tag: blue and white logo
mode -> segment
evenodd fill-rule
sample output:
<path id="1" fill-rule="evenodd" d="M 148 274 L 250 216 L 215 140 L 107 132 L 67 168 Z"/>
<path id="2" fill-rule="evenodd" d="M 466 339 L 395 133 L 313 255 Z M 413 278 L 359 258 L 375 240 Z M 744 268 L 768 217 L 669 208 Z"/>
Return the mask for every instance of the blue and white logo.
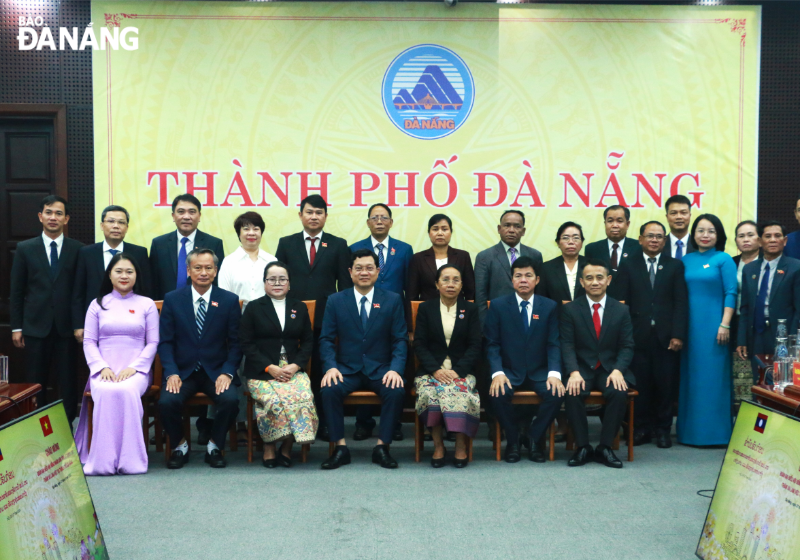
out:
<path id="1" fill-rule="evenodd" d="M 412 47 L 399 54 L 388 67 L 384 76 L 382 87 L 383 104 L 388 116 L 400 130 L 415 138 L 429 140 L 441 138 L 453 133 L 466 121 L 473 107 L 475 93 L 473 77 L 464 61 L 451 50 L 437 45 L 424 44 Z"/>

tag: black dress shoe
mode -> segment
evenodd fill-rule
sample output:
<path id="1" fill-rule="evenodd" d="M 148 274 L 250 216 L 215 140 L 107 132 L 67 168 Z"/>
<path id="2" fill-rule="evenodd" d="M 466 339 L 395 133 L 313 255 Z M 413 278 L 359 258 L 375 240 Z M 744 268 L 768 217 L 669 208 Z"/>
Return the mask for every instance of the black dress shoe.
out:
<path id="1" fill-rule="evenodd" d="M 204 461 L 212 468 L 225 468 L 227 464 L 220 450 L 215 448 L 211 453 L 206 452 Z"/>
<path id="2" fill-rule="evenodd" d="M 278 452 L 276 456 L 277 462 L 282 466 L 287 468 L 291 468 L 293 464 L 293 461 L 290 457 L 286 457 L 282 452 Z"/>
<path id="3" fill-rule="evenodd" d="M 669 433 L 662 433 L 657 436 L 657 448 L 668 448 L 672 447 L 672 441 Z"/>
<path id="4" fill-rule="evenodd" d="M 446 465 L 447 454 L 446 451 L 442 458 L 432 458 L 431 461 L 431 466 L 434 468 L 440 468 Z"/>
<path id="5" fill-rule="evenodd" d="M 378 445 L 373 449 L 372 458 L 372 463 L 379 464 L 382 468 L 393 469 L 398 467 L 397 461 L 393 459 L 389 453 L 388 446 L 384 445 Z"/>
<path id="6" fill-rule="evenodd" d="M 507 444 L 505 452 L 505 461 L 508 463 L 515 463 L 520 461 L 521 457 L 520 448 L 518 444 Z"/>
<path id="7" fill-rule="evenodd" d="M 568 462 L 568 466 L 573 467 L 582 466 L 592 459 L 593 451 L 591 446 L 587 444 L 587 446 L 579 448 L 573 455 Z"/>
<path id="8" fill-rule="evenodd" d="M 330 470 L 337 469 L 341 466 L 350 464 L 351 460 L 350 452 L 347 446 L 337 445 L 335 448 L 334 453 L 326 460 L 322 463 L 321 468 L 324 470 Z"/>
<path id="9" fill-rule="evenodd" d="M 467 467 L 469 463 L 469 459 L 468 454 L 466 457 L 462 459 L 456 458 L 454 456 L 454 460 L 453 463 L 456 468 L 463 468 Z"/>
<path id="10" fill-rule="evenodd" d="M 167 469 L 179 469 L 189 462 L 189 456 L 181 451 L 176 449 L 172 452 L 167 464 Z"/>
<path id="11" fill-rule="evenodd" d="M 356 427 L 353 438 L 356 441 L 362 441 L 372 437 L 373 428 L 367 428 L 361 425 L 356 424 Z"/>
<path id="12" fill-rule="evenodd" d="M 652 435 L 650 433 L 640 432 L 635 432 L 633 440 L 635 446 L 639 446 L 644 444 L 651 443 L 652 439 Z"/>
<path id="13" fill-rule="evenodd" d="M 393 431 L 392 440 L 395 441 L 400 441 L 404 440 L 404 436 L 402 430 L 401 424 L 397 424 L 399 425 L 396 425 Z"/>
<path id="14" fill-rule="evenodd" d="M 544 442 L 540 441 L 535 444 L 530 450 L 529 455 L 529 459 L 534 462 L 539 463 L 546 463 L 546 450 Z"/>
<path id="15" fill-rule="evenodd" d="M 612 449 L 608 447 L 601 448 L 603 449 L 598 449 L 595 453 L 595 461 L 599 463 L 603 464 L 608 467 L 615 468 L 623 468 L 622 462 L 617 458 Z"/>
<path id="16" fill-rule="evenodd" d="M 324 442 L 329 442 L 329 434 L 327 425 L 321 424 L 317 431 L 316 438 Z"/>
<path id="17" fill-rule="evenodd" d="M 273 458 L 271 459 L 262 459 L 262 464 L 265 468 L 272 469 L 276 468 L 278 466 L 278 462 L 277 458 Z"/>

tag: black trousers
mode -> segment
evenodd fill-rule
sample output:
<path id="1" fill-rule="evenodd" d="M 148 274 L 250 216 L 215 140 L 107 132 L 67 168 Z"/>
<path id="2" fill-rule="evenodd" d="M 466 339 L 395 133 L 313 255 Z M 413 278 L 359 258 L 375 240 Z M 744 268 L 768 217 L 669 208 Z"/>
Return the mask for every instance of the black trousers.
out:
<path id="1" fill-rule="evenodd" d="M 601 446 L 611 447 L 615 438 L 618 433 L 626 411 L 627 393 L 615 389 L 611 383 L 607 388 L 606 383 L 610 373 L 601 367 L 593 371 L 594 375 L 584 377 L 585 383 L 585 388 L 578 396 L 566 395 L 566 410 L 569 422 L 572 427 L 575 436 L 575 440 L 578 447 L 583 447 L 589 445 L 588 422 L 584 400 L 592 390 L 601 391 L 606 402 L 603 418 L 600 442 Z"/>
<path id="2" fill-rule="evenodd" d="M 659 343 L 655 328 L 652 327 L 646 348 L 636 347 L 631 367 L 636 378 L 636 389 L 640 392 L 636 400 L 635 413 L 635 432 L 653 434 L 669 433 L 672 425 L 672 410 L 675 397 L 675 374 L 679 366 L 679 352 L 670 351 Z"/>
<path id="3" fill-rule="evenodd" d="M 509 444 L 516 444 L 519 440 L 519 430 L 512 404 L 512 398 L 515 391 L 520 390 L 535 391 L 542 399 L 535 417 L 531 423 L 528 431 L 528 435 L 532 444 L 537 442 L 541 439 L 559 411 L 564 398 L 553 394 L 546 386 L 546 381 L 536 381 L 526 378 L 520 386 L 514 386 L 511 390 L 505 385 L 505 394 L 500 393 L 497 397 L 489 397 L 495 416 L 504 430 Z"/>
<path id="4" fill-rule="evenodd" d="M 75 341 L 72 336 L 64 337 L 59 336 L 54 326 L 47 337 L 42 338 L 24 335 L 26 366 L 26 382 L 40 384 L 43 389 L 38 398 L 41 406 L 48 404 L 47 393 L 48 380 L 51 367 L 55 367 L 58 386 L 58 396 L 62 399 L 68 420 L 71 424 L 76 415 L 77 407 L 77 381 L 73 363 Z"/>
<path id="5" fill-rule="evenodd" d="M 225 440 L 230 423 L 237 417 L 239 400 L 236 386 L 232 383 L 228 389 L 219 395 L 216 394 L 215 383 L 202 368 L 183 380 L 179 393 L 171 393 L 166 390 L 166 379 L 161 390 L 158 404 L 162 422 L 165 430 L 169 436 L 171 445 L 174 449 L 184 437 L 188 438 L 189 434 L 183 434 L 183 420 L 184 402 L 198 392 L 202 392 L 212 400 L 216 408 L 216 413 L 210 432 L 210 438 L 220 449 L 224 448 Z"/>

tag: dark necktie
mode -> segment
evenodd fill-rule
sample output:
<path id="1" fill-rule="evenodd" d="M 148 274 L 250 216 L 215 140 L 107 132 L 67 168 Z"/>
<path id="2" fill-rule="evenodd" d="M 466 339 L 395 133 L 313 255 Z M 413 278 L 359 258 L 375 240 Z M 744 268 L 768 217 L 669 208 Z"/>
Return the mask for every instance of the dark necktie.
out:
<path id="1" fill-rule="evenodd" d="M 112 258 L 118 253 L 120 252 L 119 250 L 115 249 L 110 249 L 107 251 L 111 254 Z"/>
<path id="2" fill-rule="evenodd" d="M 363 329 L 366 329 L 368 318 L 366 307 L 366 302 L 368 301 L 366 296 L 362 296 L 361 300 L 360 315 Z"/>
<path id="3" fill-rule="evenodd" d="M 524 329 L 526 334 L 529 332 L 530 326 L 527 310 L 527 306 L 529 305 L 529 301 L 522 301 L 520 305 L 522 306 L 521 312 Z"/>
<path id="4" fill-rule="evenodd" d="M 516 249 L 512 247 L 513 248 L 509 248 L 510 256 L 510 261 L 512 265 L 515 261 L 517 257 L 516 253 Z"/>
<path id="5" fill-rule="evenodd" d="M 58 252 L 57 245 L 56 241 L 51 241 L 50 248 L 50 257 L 51 274 L 54 278 L 55 276 L 58 264 Z"/>
<path id="6" fill-rule="evenodd" d="M 615 271 L 618 267 L 618 252 L 619 246 L 616 242 L 612 245 L 611 262 L 611 269 Z"/>
<path id="7" fill-rule="evenodd" d="M 187 256 L 186 245 L 188 241 L 188 237 L 181 237 L 181 248 L 179 252 L 177 266 L 176 289 L 180 289 L 186 285 L 187 281 L 187 271 L 186 260 Z"/>
<path id="8" fill-rule="evenodd" d="M 765 311 L 767 303 L 767 297 L 771 267 L 766 264 L 759 289 L 754 313 L 755 329 L 760 334 L 764 332 L 767 328 Z"/>
<path id="9" fill-rule="evenodd" d="M 655 280 L 656 274 L 656 270 L 655 268 L 656 258 L 648 258 L 648 262 L 650 263 L 649 270 L 649 275 L 651 286 L 652 287 L 654 287 Z"/>
<path id="10" fill-rule="evenodd" d="M 683 243 L 680 239 L 676 242 L 676 246 L 675 259 L 680 260 L 682 259 L 683 253 Z"/>
<path id="11" fill-rule="evenodd" d="M 600 317 L 599 312 L 601 305 L 600 303 L 593 303 L 593 315 L 592 317 L 595 329 L 596 335 L 599 342 L 601 330 L 601 321 Z M 601 363 L 599 358 L 594 369 L 600 368 Z"/>
<path id="12" fill-rule="evenodd" d="M 384 244 L 380 243 L 376 245 L 376 246 L 378 250 L 378 254 L 379 268 L 381 271 L 383 269 L 385 262 L 384 256 L 383 254 Z"/>
<path id="13" fill-rule="evenodd" d="M 315 237 L 306 237 L 306 240 L 310 240 L 311 244 L 310 246 L 309 259 L 309 265 L 313 267 L 316 256 L 316 248 L 315 241 L 319 238 Z"/>
<path id="14" fill-rule="evenodd" d="M 198 302 L 198 309 L 196 315 L 196 323 L 198 331 L 198 336 L 202 335 L 204 323 L 206 315 L 206 305 L 204 299 L 200 298 Z"/>

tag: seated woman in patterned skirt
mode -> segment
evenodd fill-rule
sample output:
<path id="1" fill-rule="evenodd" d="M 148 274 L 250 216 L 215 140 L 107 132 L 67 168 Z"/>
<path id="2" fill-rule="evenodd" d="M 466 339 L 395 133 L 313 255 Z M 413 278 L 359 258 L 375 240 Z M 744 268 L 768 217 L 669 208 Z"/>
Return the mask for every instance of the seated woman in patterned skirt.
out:
<path id="1" fill-rule="evenodd" d="M 292 467 L 291 450 L 294 442 L 309 443 L 315 440 L 318 420 L 308 375 L 302 371 L 311 355 L 313 343 L 313 330 L 306 305 L 301 301 L 287 298 L 290 278 L 287 266 L 277 260 L 266 265 L 263 278 L 266 295 L 250 302 L 245 309 L 240 326 L 240 340 L 245 359 L 244 372 L 250 393 L 256 402 L 256 416 L 259 433 L 265 444 L 262 464 L 267 468 L 279 466 Z M 275 441 L 282 441 L 280 452 L 276 452 Z"/>
<path id="2" fill-rule="evenodd" d="M 430 428 L 435 447 L 431 463 L 434 468 L 443 467 L 446 461 L 446 454 L 442 434 L 442 423 L 448 432 L 457 434 L 454 465 L 459 468 L 467 467 L 467 438 L 475 438 L 480 416 L 480 400 L 476 388 L 474 372 L 481 350 L 482 340 L 477 306 L 458 296 L 462 290 L 462 270 L 455 264 L 445 264 L 437 270 L 435 285 L 439 293 L 438 298 L 421 303 L 418 310 L 414 339 L 414 349 L 420 365 L 415 382 L 417 396 L 416 411 L 424 425 Z"/>

